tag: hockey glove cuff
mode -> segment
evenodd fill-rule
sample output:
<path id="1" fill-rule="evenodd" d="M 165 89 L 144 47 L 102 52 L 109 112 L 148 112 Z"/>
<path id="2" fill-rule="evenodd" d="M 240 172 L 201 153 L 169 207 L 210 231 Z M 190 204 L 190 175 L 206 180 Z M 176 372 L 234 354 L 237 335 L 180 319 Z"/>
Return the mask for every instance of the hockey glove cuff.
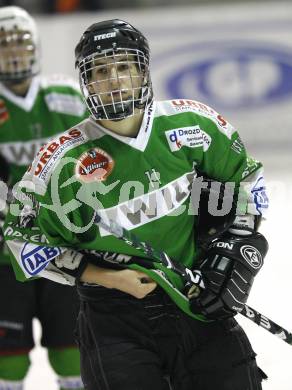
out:
<path id="1" fill-rule="evenodd" d="M 237 312 L 242 310 L 248 298 L 254 278 L 263 265 L 263 261 L 268 249 L 268 244 L 264 236 L 259 233 L 254 233 L 248 236 L 242 237 L 227 233 L 223 238 L 214 240 L 208 247 L 205 258 L 200 265 L 199 271 L 201 271 L 206 288 L 200 292 L 199 296 L 190 299 L 191 309 L 196 314 L 203 314 L 209 319 L 220 319 L 235 315 Z"/>

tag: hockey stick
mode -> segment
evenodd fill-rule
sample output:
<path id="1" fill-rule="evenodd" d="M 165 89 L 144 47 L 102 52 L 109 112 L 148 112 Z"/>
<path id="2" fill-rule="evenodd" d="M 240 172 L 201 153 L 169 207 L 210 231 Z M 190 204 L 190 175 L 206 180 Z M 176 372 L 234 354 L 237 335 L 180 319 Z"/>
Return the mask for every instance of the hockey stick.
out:
<path id="1" fill-rule="evenodd" d="M 156 250 L 147 242 L 142 241 L 133 233 L 119 225 L 114 221 L 110 220 L 109 224 L 105 223 L 97 213 L 94 222 L 103 229 L 117 238 L 122 240 L 129 245 L 147 255 L 148 261 L 152 259 L 159 263 L 161 263 L 183 278 L 189 286 L 195 285 L 202 288 L 205 288 L 203 280 L 200 272 L 195 272 L 181 264 L 169 258 L 169 257 L 165 252 Z M 292 346 L 292 334 L 285 329 L 254 309 L 247 305 L 244 305 L 243 310 L 237 312 L 281 339 Z"/>

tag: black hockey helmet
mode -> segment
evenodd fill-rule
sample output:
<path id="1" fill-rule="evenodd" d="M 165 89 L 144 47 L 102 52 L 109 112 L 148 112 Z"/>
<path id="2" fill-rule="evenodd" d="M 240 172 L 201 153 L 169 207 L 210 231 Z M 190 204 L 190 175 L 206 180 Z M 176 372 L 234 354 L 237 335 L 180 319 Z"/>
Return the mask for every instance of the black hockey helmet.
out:
<path id="1" fill-rule="evenodd" d="M 143 34 L 129 23 L 118 19 L 114 19 L 93 24 L 85 31 L 76 47 L 75 52 L 76 66 L 79 70 L 81 88 L 89 110 L 96 119 L 101 119 L 120 120 L 140 112 L 144 112 L 146 107 L 152 100 L 153 95 L 151 81 L 149 73 L 149 61 L 150 53 L 147 40 Z M 103 79 L 94 79 L 93 75 L 97 70 L 103 74 Z M 97 69 L 103 67 L 101 72 Z M 110 73 L 113 68 L 114 72 Z M 115 86 L 110 85 L 115 83 Z"/>
<path id="2" fill-rule="evenodd" d="M 149 62 L 149 54 L 150 52 L 147 40 L 143 34 L 137 29 L 127 22 L 117 19 L 113 19 L 92 24 L 83 34 L 75 49 L 76 68 L 81 60 L 90 55 L 106 51 L 110 49 L 115 50 L 119 47 L 136 49 L 142 51 Z"/>

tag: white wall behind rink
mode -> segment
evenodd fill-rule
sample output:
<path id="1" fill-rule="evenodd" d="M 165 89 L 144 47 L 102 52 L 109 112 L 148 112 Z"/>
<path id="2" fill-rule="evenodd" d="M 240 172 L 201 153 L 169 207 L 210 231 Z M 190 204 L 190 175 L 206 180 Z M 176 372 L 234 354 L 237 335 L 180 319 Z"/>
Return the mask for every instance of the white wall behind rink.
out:
<path id="1" fill-rule="evenodd" d="M 274 4 L 242 4 L 200 7 L 160 8 L 133 11 L 129 10 L 53 16 L 37 18 L 41 33 L 44 73 L 66 73 L 77 78 L 77 73 L 74 69 L 74 48 L 84 30 L 92 23 L 111 18 L 121 18 L 129 21 L 142 30 L 149 39 L 152 50 L 152 72 L 155 94 L 158 99 L 179 98 L 195 99 L 211 105 L 239 129 L 242 137 L 252 150 L 262 148 L 266 150 L 279 148 L 283 151 L 291 148 L 292 143 L 291 118 L 292 88 L 288 76 L 292 74 L 292 3 L 277 2 Z"/>

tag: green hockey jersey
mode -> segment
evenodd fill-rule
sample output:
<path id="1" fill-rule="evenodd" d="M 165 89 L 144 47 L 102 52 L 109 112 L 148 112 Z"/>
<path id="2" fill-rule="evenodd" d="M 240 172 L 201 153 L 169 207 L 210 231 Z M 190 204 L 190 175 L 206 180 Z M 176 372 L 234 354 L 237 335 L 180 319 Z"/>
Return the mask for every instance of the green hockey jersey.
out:
<path id="1" fill-rule="evenodd" d="M 6 223 L 5 234 L 7 242 L 13 256 L 14 268 L 18 279 L 22 280 L 36 276 L 42 276 L 64 283 L 71 283 L 70 278 L 63 274 L 51 261 L 69 248 L 78 251 L 110 251 L 130 255 L 145 256 L 137 250 L 111 235 L 93 222 L 96 211 L 104 221 L 114 220 L 125 228 L 134 232 L 142 241 L 148 241 L 155 249 L 164 251 L 172 258 L 192 269 L 197 259 L 197 252 L 195 236 L 197 217 L 191 197 L 192 184 L 198 171 L 215 180 L 240 184 L 246 193 L 246 201 L 241 207 L 240 214 L 261 214 L 268 205 L 264 190 L 261 164 L 248 156 L 236 130 L 221 116 L 211 108 L 199 102 L 187 100 L 153 102 L 144 114 L 142 125 L 136 138 L 120 136 L 104 128 L 92 118 L 86 119 L 45 145 L 24 177 Z M 182 294 L 184 284 L 180 277 L 159 263 L 154 263 L 151 271 L 135 264 L 130 267 L 143 270 L 162 286 L 183 310 L 190 314 L 187 298 Z"/>
<path id="2" fill-rule="evenodd" d="M 28 166 L 33 160 L 40 147 L 57 134 L 62 132 L 88 116 L 80 94 L 78 84 L 69 79 L 61 75 L 55 75 L 50 77 L 42 77 L 38 76 L 33 78 L 30 86 L 28 92 L 25 97 L 21 97 L 14 94 L 2 84 L 0 84 L 0 154 L 5 158 L 9 165 L 9 187 L 12 188 L 23 176 Z M 0 264 L 9 262 L 9 256 L 6 249 L 0 253 Z"/>

